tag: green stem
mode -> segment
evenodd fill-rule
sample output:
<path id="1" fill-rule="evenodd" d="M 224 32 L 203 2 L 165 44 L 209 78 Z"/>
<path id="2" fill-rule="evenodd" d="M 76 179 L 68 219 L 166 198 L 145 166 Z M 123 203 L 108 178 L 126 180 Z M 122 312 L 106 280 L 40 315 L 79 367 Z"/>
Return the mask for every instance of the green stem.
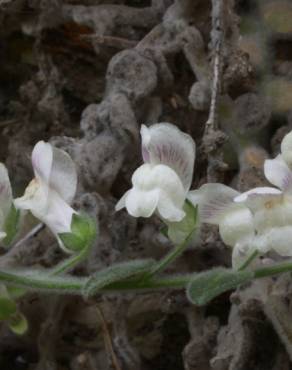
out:
<path id="1" fill-rule="evenodd" d="M 238 271 L 241 271 L 247 268 L 252 261 L 258 256 L 259 252 L 256 250 L 251 253 L 251 254 L 243 263 L 238 269 Z"/>
<path id="2" fill-rule="evenodd" d="M 280 264 L 276 264 L 271 266 L 268 266 L 256 269 L 254 272 L 255 279 L 256 278 L 261 278 L 275 275 L 286 272 L 292 271 L 292 261 L 290 260 L 289 262 L 285 262 Z"/>
<path id="3" fill-rule="evenodd" d="M 87 257 L 89 250 L 89 248 L 85 247 L 80 253 L 76 255 L 74 255 L 66 259 L 60 263 L 50 271 L 52 276 L 60 274 L 65 272 L 71 269 L 76 265 L 82 261 Z"/>
<path id="4" fill-rule="evenodd" d="M 60 277 L 50 276 L 46 273 L 45 275 L 42 271 L 34 271 L 29 274 L 25 271 L 17 270 L 18 271 L 6 270 L 0 270 L 0 280 L 6 283 L 10 283 L 14 285 L 35 290 L 49 290 L 58 292 L 59 291 L 71 293 L 80 293 L 83 286 L 87 280 L 87 278 L 67 277 Z"/>
<path id="5" fill-rule="evenodd" d="M 192 238 L 194 231 L 194 229 L 183 242 L 177 246 L 171 251 L 161 260 L 156 263 L 152 269 L 143 276 L 142 281 L 148 280 L 156 274 L 163 271 L 167 266 L 182 254 L 188 245 Z"/>
<path id="6" fill-rule="evenodd" d="M 75 277 L 53 276 L 41 271 L 35 271 L 30 274 L 21 270 L 14 271 L 0 270 L 0 281 L 33 290 L 41 290 L 59 292 L 59 293 L 82 294 L 83 288 L 88 279 L 87 277 Z M 149 290 L 166 289 L 164 288 L 178 289 L 183 288 L 190 280 L 193 275 L 190 274 L 171 277 L 157 278 L 145 281 L 137 280 L 126 280 L 113 283 L 100 290 L 101 293 L 117 291 L 126 291 Z"/>

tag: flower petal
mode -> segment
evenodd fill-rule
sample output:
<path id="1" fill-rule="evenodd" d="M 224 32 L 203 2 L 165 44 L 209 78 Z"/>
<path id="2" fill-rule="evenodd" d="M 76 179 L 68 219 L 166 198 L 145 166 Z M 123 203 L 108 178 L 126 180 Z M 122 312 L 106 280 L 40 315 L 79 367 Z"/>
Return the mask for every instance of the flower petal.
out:
<path id="1" fill-rule="evenodd" d="M 275 188 L 267 187 L 258 187 L 241 194 L 234 198 L 234 202 L 237 203 L 245 203 L 245 205 L 253 211 L 257 211 L 259 209 L 268 205 L 267 202 L 277 202 L 281 200 L 283 196 L 283 192 Z"/>
<path id="2" fill-rule="evenodd" d="M 34 147 L 33 151 L 32 152 L 32 164 L 34 171 L 36 179 L 37 178 L 41 180 L 48 185 L 51 172 L 52 165 L 53 159 L 53 150 L 51 144 L 47 143 L 43 141 L 39 141 Z"/>
<path id="3" fill-rule="evenodd" d="M 134 217 L 150 217 L 154 212 L 157 206 L 159 198 L 159 190 L 143 191 L 138 190 L 140 189 L 133 188 L 126 194 L 125 201 L 125 205 L 127 209 L 128 213 Z"/>
<path id="4" fill-rule="evenodd" d="M 48 208 L 46 213 L 42 215 L 34 214 L 41 220 L 50 228 L 52 232 L 56 235 L 60 233 L 69 232 L 71 231 L 71 227 L 72 215 L 77 212 L 69 206 L 59 195 L 56 191 L 51 191 L 49 195 L 48 204 Z"/>
<path id="5" fill-rule="evenodd" d="M 47 213 L 48 201 L 48 196 L 49 192 L 48 187 L 41 179 L 36 178 L 31 181 L 27 187 L 23 196 L 15 199 L 14 203 L 17 208 L 24 210 L 31 210 L 32 213 L 43 214 Z"/>
<path id="6" fill-rule="evenodd" d="M 160 193 L 159 200 L 157 207 L 159 213 L 162 218 L 171 222 L 177 222 L 182 220 L 186 214 L 185 213 L 182 208 L 182 204 L 179 200 L 176 205 L 176 199 L 171 198 L 166 192 L 161 191 Z"/>
<path id="7" fill-rule="evenodd" d="M 242 207 L 238 208 L 231 208 L 230 211 L 224 214 L 219 222 L 219 232 L 222 239 L 225 244 L 231 246 L 235 246 L 235 244 L 245 239 L 254 235 L 254 223 L 252 214 L 247 207 Z"/>
<path id="8" fill-rule="evenodd" d="M 118 202 L 115 207 L 115 211 L 118 211 L 124 208 L 125 206 L 126 208 L 126 199 L 128 195 L 131 190 L 131 189 L 129 190 L 122 196 Z"/>
<path id="9" fill-rule="evenodd" d="M 230 208 L 236 206 L 233 201 L 234 197 L 240 194 L 235 190 L 225 185 L 217 183 L 209 183 L 204 185 L 198 190 L 188 192 L 188 198 L 194 205 L 198 205 L 199 209 L 199 216 L 201 221 L 212 224 L 216 224 L 218 225 L 222 217 Z"/>
<path id="10" fill-rule="evenodd" d="M 284 160 L 291 169 L 292 169 L 292 132 L 289 132 L 283 139 L 281 145 L 281 150 L 282 156 Z"/>
<path id="11" fill-rule="evenodd" d="M 1 162 L 0 165 L 0 207 L 3 214 L 4 220 L 4 222 L 10 210 L 12 203 L 12 191 L 10 182 L 7 169 L 6 168 Z"/>
<path id="12" fill-rule="evenodd" d="M 244 239 L 246 240 L 242 240 L 235 245 L 232 252 L 232 267 L 235 269 L 239 269 L 248 258 L 250 256 L 251 256 L 256 249 L 254 245 L 253 244 L 253 237 L 249 238 Z"/>
<path id="13" fill-rule="evenodd" d="M 292 173 L 288 166 L 284 161 L 281 156 L 279 156 L 272 160 L 266 160 L 264 164 L 264 171 L 265 175 L 269 182 L 281 189 L 281 190 L 286 191 L 290 189 L 292 192 Z"/>
<path id="14" fill-rule="evenodd" d="M 53 147 L 53 159 L 51 172 L 50 177 L 50 187 L 57 191 L 66 202 L 71 203 L 76 193 L 77 185 L 77 173 L 75 165 L 73 161 L 69 155 L 64 151 L 60 149 Z"/>
<path id="15" fill-rule="evenodd" d="M 66 202 L 71 202 L 75 196 L 77 185 L 77 175 L 75 165 L 69 155 L 64 151 L 54 147 L 49 143 L 45 143 L 44 141 L 40 141 L 35 146 L 32 153 L 32 163 L 36 177 L 45 183 L 50 188 L 52 188 L 60 194 Z"/>
<path id="16" fill-rule="evenodd" d="M 182 132 L 175 126 L 169 123 L 158 123 L 160 124 L 155 124 L 148 128 L 144 125 L 141 126 L 142 148 L 143 159 L 146 163 L 157 164 L 163 164 L 172 168 L 177 174 L 181 180 L 186 191 L 188 191 L 191 185 L 193 174 L 193 170 L 195 158 L 195 143 L 190 136 Z"/>
<path id="17" fill-rule="evenodd" d="M 292 256 L 292 247 L 291 243 L 292 237 L 292 226 L 286 226 L 282 227 L 278 227 L 269 229 L 264 233 L 256 238 L 254 244 L 257 249 L 263 253 L 265 253 L 271 250 L 275 250 L 279 254 L 283 256 Z"/>

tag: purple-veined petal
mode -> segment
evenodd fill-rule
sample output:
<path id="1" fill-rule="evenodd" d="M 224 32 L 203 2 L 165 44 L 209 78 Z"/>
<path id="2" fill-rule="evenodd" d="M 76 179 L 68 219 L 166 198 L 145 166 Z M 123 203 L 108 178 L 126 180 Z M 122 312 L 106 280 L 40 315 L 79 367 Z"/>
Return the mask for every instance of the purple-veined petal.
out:
<path id="1" fill-rule="evenodd" d="M 192 138 L 188 135 L 182 132 L 175 126 L 169 123 L 160 123 L 150 126 L 149 128 L 144 125 L 141 126 L 142 148 L 142 152 L 143 158 L 146 163 L 157 164 L 163 164 L 173 169 L 177 174 L 181 180 L 186 191 L 188 191 L 191 185 L 193 174 L 193 170 L 195 158 L 195 144 Z"/>
<path id="2" fill-rule="evenodd" d="M 0 165 L 0 207 L 3 214 L 4 220 L 4 222 L 10 210 L 12 203 L 12 191 L 10 182 L 7 169 L 6 168 L 1 162 Z"/>
<path id="3" fill-rule="evenodd" d="M 234 203 L 243 203 L 249 208 L 253 211 L 256 211 L 263 207 L 269 208 L 268 207 L 273 205 L 273 203 L 281 201 L 283 196 L 283 192 L 278 189 L 269 187 L 258 187 L 241 194 L 234 198 Z"/>
<path id="4" fill-rule="evenodd" d="M 234 197 L 235 197 L 240 193 L 235 190 L 225 185 L 217 183 L 209 183 L 201 186 L 201 188 L 197 190 L 191 191 L 188 194 L 188 198 L 194 205 L 198 205 L 199 209 L 199 215 L 201 222 L 204 222 L 218 225 L 223 215 L 232 207 L 236 206 L 233 201 Z"/>
<path id="5" fill-rule="evenodd" d="M 265 175 L 269 182 L 281 189 L 281 190 L 286 191 L 292 190 L 292 173 L 288 166 L 284 161 L 281 156 L 279 156 L 274 159 L 270 160 L 266 160 L 264 164 L 264 171 Z"/>
<path id="6" fill-rule="evenodd" d="M 283 139 L 281 145 L 281 150 L 282 156 L 284 160 L 291 169 L 292 169 L 292 132 L 289 132 Z"/>

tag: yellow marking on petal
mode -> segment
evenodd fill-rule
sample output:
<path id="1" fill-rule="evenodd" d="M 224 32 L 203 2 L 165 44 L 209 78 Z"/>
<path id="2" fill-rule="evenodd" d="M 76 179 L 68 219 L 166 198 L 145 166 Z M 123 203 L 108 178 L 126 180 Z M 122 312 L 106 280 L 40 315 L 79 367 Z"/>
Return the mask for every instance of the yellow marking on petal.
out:
<path id="1" fill-rule="evenodd" d="M 274 204 L 274 202 L 273 201 L 269 201 L 264 204 L 264 205 L 266 209 L 270 209 L 273 208 Z"/>
<path id="2" fill-rule="evenodd" d="M 35 178 L 29 183 L 29 184 L 25 190 L 24 197 L 27 198 L 33 198 L 34 196 L 38 190 L 40 186 L 39 180 Z"/>

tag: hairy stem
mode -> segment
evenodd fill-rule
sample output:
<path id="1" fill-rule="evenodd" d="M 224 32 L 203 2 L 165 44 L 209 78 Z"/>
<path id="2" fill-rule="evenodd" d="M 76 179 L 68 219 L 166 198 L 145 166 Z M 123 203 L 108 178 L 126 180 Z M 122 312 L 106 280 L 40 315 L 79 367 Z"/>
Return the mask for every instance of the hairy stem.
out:
<path id="1" fill-rule="evenodd" d="M 0 281 L 22 287 L 34 290 L 41 290 L 59 292 L 59 293 L 82 294 L 83 287 L 88 280 L 89 279 L 86 277 L 53 276 L 41 271 L 35 271 L 29 274 L 27 272 L 19 270 L 0 270 Z M 117 291 L 152 290 L 169 288 L 176 289 L 183 288 L 191 278 L 191 274 L 172 277 L 166 277 L 144 281 L 138 280 L 126 280 L 113 283 L 100 290 L 101 293 Z"/>
<path id="2" fill-rule="evenodd" d="M 255 270 L 254 273 L 255 278 L 261 278 L 275 275 L 286 272 L 292 271 L 292 262 L 290 259 L 290 261 L 279 264 L 277 264 L 270 266 L 263 267 Z"/>
<path id="3" fill-rule="evenodd" d="M 84 248 L 79 254 L 75 255 L 72 256 L 59 263 L 58 265 L 51 270 L 51 274 L 52 276 L 60 274 L 65 272 L 71 269 L 86 258 L 88 254 L 89 250 L 89 248 Z"/>
<path id="4" fill-rule="evenodd" d="M 190 241 L 191 240 L 195 229 L 194 229 L 182 243 L 177 246 L 165 256 L 162 260 L 158 261 L 150 271 L 146 273 L 145 274 L 142 279 L 143 281 L 147 280 L 151 278 L 156 274 L 163 271 L 166 267 L 182 254 L 188 245 Z"/>
<path id="5" fill-rule="evenodd" d="M 253 251 L 238 269 L 238 271 L 241 271 L 247 268 L 250 264 L 259 254 L 260 253 L 256 250 L 254 251 Z"/>

